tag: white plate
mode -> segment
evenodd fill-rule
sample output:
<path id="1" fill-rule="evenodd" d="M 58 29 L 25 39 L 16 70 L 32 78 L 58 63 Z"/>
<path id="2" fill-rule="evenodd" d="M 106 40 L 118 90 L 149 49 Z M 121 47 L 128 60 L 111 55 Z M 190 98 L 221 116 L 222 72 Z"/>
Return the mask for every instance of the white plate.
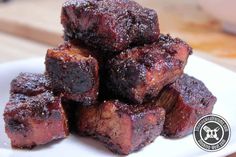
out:
<path id="1" fill-rule="evenodd" d="M 214 157 L 219 156 L 224 156 L 236 152 L 236 101 L 235 102 L 236 94 L 236 74 L 219 66 L 194 56 L 191 56 L 185 72 L 205 82 L 208 88 L 217 96 L 218 100 L 213 112 L 222 116 L 229 122 L 232 132 L 231 139 L 228 145 L 221 151 L 213 153 L 209 153 L 202 150 L 195 144 L 192 135 L 190 135 L 182 139 L 176 140 L 169 140 L 162 137 L 158 137 L 155 142 L 147 146 L 139 152 L 131 154 L 130 156 L 173 156 L 178 157 L 191 156 L 210 156 Z M 59 157 L 64 156 L 73 157 L 84 156 L 88 157 L 97 156 L 116 156 L 109 151 L 101 144 L 92 139 L 73 136 L 69 136 L 69 138 L 62 140 L 43 146 L 37 148 L 30 151 L 24 150 L 15 150 L 11 149 L 8 138 L 4 132 L 4 124 L 2 114 L 3 114 L 4 106 L 8 99 L 9 87 L 10 81 L 21 72 L 44 72 L 44 61 L 43 57 L 38 59 L 34 59 L 15 62 L 0 65 L 0 131 L 0 157 L 52 157 L 57 156 Z"/>

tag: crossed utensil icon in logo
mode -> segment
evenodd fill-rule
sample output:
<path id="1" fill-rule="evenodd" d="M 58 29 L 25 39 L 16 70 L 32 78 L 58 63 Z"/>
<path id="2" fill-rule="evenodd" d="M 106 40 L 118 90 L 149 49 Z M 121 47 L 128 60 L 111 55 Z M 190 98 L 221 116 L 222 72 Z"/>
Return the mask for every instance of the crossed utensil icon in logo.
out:
<path id="1" fill-rule="evenodd" d="M 205 138 L 204 139 L 205 141 L 209 139 L 209 138 L 213 138 L 217 140 L 218 142 L 219 138 L 218 136 L 217 133 L 220 129 L 220 127 L 216 127 L 215 129 L 211 130 L 208 126 L 204 126 L 203 129 L 206 133 L 207 133 Z"/>

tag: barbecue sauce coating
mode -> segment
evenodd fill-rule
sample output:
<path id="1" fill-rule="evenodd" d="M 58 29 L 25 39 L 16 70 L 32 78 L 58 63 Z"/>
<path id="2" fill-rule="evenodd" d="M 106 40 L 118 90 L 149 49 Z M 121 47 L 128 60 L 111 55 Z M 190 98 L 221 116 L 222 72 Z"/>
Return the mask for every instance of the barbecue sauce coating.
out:
<path id="1" fill-rule="evenodd" d="M 126 155 L 135 151 L 137 151 L 154 141 L 160 134 L 162 130 L 165 118 L 165 111 L 161 108 L 156 105 L 130 105 L 117 101 L 106 101 L 100 105 L 95 105 L 87 107 L 79 107 L 77 114 L 77 132 L 81 135 L 87 136 L 91 136 L 100 141 L 104 143 L 106 147 L 115 153 L 122 154 Z"/>
<path id="2" fill-rule="evenodd" d="M 118 55 L 114 58 L 108 61 L 107 66 L 107 74 L 108 80 L 106 85 L 109 91 L 112 91 L 115 97 L 131 103 L 136 103 L 141 104 L 152 99 L 156 97 L 162 88 L 166 85 L 173 82 L 182 75 L 185 66 L 187 62 L 188 57 L 192 52 L 191 48 L 187 44 L 181 40 L 177 38 L 173 39 L 168 35 L 161 35 L 158 41 L 150 45 L 147 45 L 127 50 Z"/>
<path id="3" fill-rule="evenodd" d="M 187 74 L 184 74 L 172 84 L 164 88 L 161 93 L 159 97 L 158 104 L 166 110 L 166 119 L 163 131 L 163 135 L 169 138 L 180 138 L 192 133 L 193 128 L 198 119 L 208 114 L 211 114 L 215 103 L 217 99 L 207 88 L 202 82 L 193 77 L 188 76 Z"/>
<path id="4" fill-rule="evenodd" d="M 63 5 L 61 17 L 61 22 L 64 28 L 65 38 L 69 40 L 76 40 L 80 43 L 83 43 L 89 47 L 102 50 L 100 55 L 107 55 L 107 52 L 114 53 L 120 52 L 126 49 L 131 46 L 144 44 L 151 43 L 157 40 L 160 33 L 157 13 L 154 10 L 145 8 L 135 2 L 131 0 L 69 0 Z"/>
<path id="5" fill-rule="evenodd" d="M 16 78 L 12 80 L 11 85 L 11 93 L 19 93 L 24 94 L 29 96 L 33 96 L 44 92 L 51 89 L 50 84 L 50 82 L 46 75 L 41 74 L 27 73 L 20 73 Z"/>
<path id="6" fill-rule="evenodd" d="M 59 46 L 59 48 L 49 49 L 46 56 L 46 72 L 50 78 L 53 90 L 56 93 L 62 93 L 66 99 L 75 101 L 80 103 L 84 105 L 89 105 L 93 104 L 96 100 L 98 95 L 99 82 L 98 69 L 98 63 L 96 59 L 91 56 L 87 49 L 76 48 L 69 43 L 65 43 L 64 45 Z"/>
<path id="7" fill-rule="evenodd" d="M 52 92 L 48 90 L 48 85 L 49 83 L 43 74 L 22 73 L 12 81 L 11 86 L 11 94 L 10 99 L 5 108 L 4 113 L 5 129 L 7 134 L 11 141 L 12 147 L 17 148 L 32 148 L 35 146 L 45 144 L 57 139 L 65 138 L 68 134 L 67 118 L 66 117 L 63 108 L 61 104 L 61 100 L 60 96 L 55 96 Z M 41 81 L 34 81 L 38 79 Z"/>

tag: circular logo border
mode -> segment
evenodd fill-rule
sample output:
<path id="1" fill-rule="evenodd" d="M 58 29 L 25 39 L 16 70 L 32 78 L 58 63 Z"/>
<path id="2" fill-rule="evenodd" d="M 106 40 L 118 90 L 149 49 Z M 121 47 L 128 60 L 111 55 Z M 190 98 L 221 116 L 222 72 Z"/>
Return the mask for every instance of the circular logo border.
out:
<path id="1" fill-rule="evenodd" d="M 217 114 L 210 114 L 206 115 L 202 117 L 198 120 L 194 126 L 193 131 L 193 138 L 198 147 L 207 152 L 216 152 L 221 150 L 226 147 L 231 139 L 231 128 L 229 124 L 226 119 L 221 116 Z M 205 118 L 210 116 L 214 116 L 217 117 L 221 119 L 225 122 L 228 127 L 229 136 L 227 141 L 226 142 L 221 148 L 214 150 L 210 150 L 203 147 L 197 142 L 195 135 L 195 129 L 200 121 Z"/>

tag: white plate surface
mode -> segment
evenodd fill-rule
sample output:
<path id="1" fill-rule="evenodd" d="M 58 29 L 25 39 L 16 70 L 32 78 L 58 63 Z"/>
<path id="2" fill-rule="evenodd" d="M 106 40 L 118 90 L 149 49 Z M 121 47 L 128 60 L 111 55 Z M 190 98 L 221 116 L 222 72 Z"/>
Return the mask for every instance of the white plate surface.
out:
<path id="1" fill-rule="evenodd" d="M 169 140 L 162 137 L 158 137 L 155 142 L 149 145 L 140 151 L 129 156 L 166 156 L 164 157 L 172 156 L 177 157 L 192 156 L 210 156 L 214 157 L 219 156 L 224 156 L 236 152 L 236 79 L 236 74 L 230 71 L 212 63 L 199 58 L 195 56 L 191 56 L 187 66 L 185 72 L 203 81 L 206 85 L 214 94 L 218 99 L 213 112 L 222 116 L 228 121 L 231 127 L 232 133 L 230 142 L 223 150 L 213 153 L 209 153 L 202 150 L 195 144 L 192 135 L 190 135 L 182 139 L 176 140 Z M 39 59 L 34 59 L 15 62 L 8 63 L 0 65 L 0 157 L 63 157 L 61 156 L 76 157 L 83 156 L 90 157 L 94 156 L 99 157 L 106 157 L 116 156 L 109 151 L 100 143 L 88 138 L 83 138 L 70 135 L 67 139 L 58 141 L 44 146 L 39 147 L 30 151 L 24 150 L 15 150 L 11 149 L 8 139 L 4 131 L 4 124 L 2 116 L 5 104 L 8 100 L 9 94 L 9 89 L 10 81 L 21 72 L 44 72 L 44 58 L 37 58 Z"/>

